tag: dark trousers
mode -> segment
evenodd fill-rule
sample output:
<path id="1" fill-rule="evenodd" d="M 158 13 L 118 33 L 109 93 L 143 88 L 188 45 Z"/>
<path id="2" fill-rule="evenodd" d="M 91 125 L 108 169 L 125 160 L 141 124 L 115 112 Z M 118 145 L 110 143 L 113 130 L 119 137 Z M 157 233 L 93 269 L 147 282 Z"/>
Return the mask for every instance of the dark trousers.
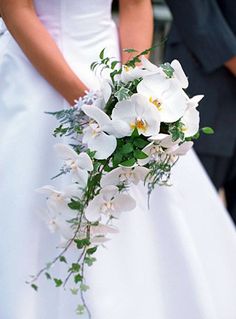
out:
<path id="1" fill-rule="evenodd" d="M 202 163 L 211 179 L 217 190 L 224 187 L 227 204 L 227 208 L 236 226 L 236 148 L 233 157 L 224 157 L 199 154 L 198 155 Z"/>

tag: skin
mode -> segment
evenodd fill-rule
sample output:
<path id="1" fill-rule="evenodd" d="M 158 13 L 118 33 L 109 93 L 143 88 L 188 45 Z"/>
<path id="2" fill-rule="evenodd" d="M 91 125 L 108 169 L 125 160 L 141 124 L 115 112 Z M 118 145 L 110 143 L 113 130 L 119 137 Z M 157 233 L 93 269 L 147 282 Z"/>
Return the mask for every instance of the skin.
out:
<path id="1" fill-rule="evenodd" d="M 44 78 L 68 101 L 70 105 L 74 105 L 74 100 L 83 95 L 86 88 L 85 84 L 81 81 L 69 66 L 63 56 L 56 44 L 46 29 L 37 17 L 33 3 L 33 0 L 0 0 L 0 15 L 3 19 L 9 30 L 24 52 L 33 65 Z M 134 48 L 141 51 L 151 46 L 153 27 L 152 7 L 150 0 L 120 0 L 120 18 L 119 27 L 121 48 Z M 122 56 L 122 61 L 125 62 L 129 56 L 123 53 Z M 145 19 L 137 19 L 142 16 L 145 16 Z"/>
<path id="2" fill-rule="evenodd" d="M 235 56 L 229 60 L 225 63 L 225 65 L 232 74 L 236 77 L 236 56 Z"/>

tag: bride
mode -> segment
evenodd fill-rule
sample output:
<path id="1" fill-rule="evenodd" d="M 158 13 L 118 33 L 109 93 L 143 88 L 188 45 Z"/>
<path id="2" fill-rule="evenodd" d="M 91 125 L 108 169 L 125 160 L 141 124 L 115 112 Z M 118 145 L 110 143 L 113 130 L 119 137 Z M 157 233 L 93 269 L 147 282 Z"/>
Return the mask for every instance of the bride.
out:
<path id="1" fill-rule="evenodd" d="M 24 284 L 28 274 L 33 274 L 55 255 L 56 238 L 48 232 L 35 212 L 45 205 L 33 191 L 43 184 L 50 183 L 50 178 L 58 172 L 60 163 L 54 156 L 52 146 L 56 141 L 51 134 L 57 123 L 43 111 L 55 111 L 69 106 L 89 88 L 99 88 L 99 84 L 89 69 L 90 63 L 96 60 L 100 51 L 106 47 L 108 55 L 126 60 L 129 56 L 122 52 L 121 48 L 135 48 L 140 51 L 150 47 L 153 27 L 151 0 L 120 0 L 119 32 L 111 18 L 111 0 L 0 0 L 0 13 L 4 21 L 0 38 L 0 125 L 1 131 L 0 154 L 0 203 L 1 207 L 0 222 L 0 252 L 1 256 L 0 271 L 0 319 L 76 319 L 75 310 L 78 300 L 68 291 L 53 288 L 46 280 L 42 280 L 38 294 Z M 93 319 L 236 319 L 236 236 L 234 227 L 212 186 L 193 152 L 188 155 L 180 160 L 174 171 L 172 187 L 159 188 L 152 194 L 150 208 L 148 212 L 145 191 L 141 185 L 132 189 L 132 194 L 137 200 L 137 210 L 123 215 L 120 221 L 120 232 L 103 248 L 98 251 L 97 263 L 87 275 L 91 288 L 87 295 Z M 55 273 L 63 272 L 63 265 L 55 267 Z"/>

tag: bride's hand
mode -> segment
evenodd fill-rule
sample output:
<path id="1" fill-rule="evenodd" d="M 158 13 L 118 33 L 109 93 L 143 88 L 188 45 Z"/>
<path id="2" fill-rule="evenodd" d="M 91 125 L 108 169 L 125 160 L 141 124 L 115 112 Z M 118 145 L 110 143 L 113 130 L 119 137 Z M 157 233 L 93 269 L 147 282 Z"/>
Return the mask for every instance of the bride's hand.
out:
<path id="1" fill-rule="evenodd" d="M 0 0 L 0 14 L 5 22 L 9 30 L 24 52 L 34 66 L 39 72 L 72 106 L 74 104 L 74 100 L 83 95 L 85 90 L 87 89 L 85 85 L 76 75 L 69 66 L 56 44 L 37 16 L 33 4 L 33 0 Z"/>

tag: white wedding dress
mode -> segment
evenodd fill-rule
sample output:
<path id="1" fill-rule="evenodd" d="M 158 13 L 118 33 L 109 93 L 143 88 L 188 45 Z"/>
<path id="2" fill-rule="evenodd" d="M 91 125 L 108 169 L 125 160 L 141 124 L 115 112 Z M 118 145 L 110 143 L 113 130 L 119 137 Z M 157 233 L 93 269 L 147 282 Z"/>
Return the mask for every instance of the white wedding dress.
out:
<path id="1" fill-rule="evenodd" d="M 137 201 L 137 210 L 123 214 L 119 222 L 120 231 L 104 248 L 100 248 L 97 254 L 98 263 L 87 272 L 88 282 L 92 289 L 86 294 L 94 319 L 236 319 L 236 234 L 234 226 L 197 159 L 192 151 L 187 157 L 181 159 L 174 169 L 173 186 L 159 188 L 154 191 L 151 198 L 151 209 L 147 209 L 146 191 L 142 185 L 132 188 L 132 193 Z M 54 288 L 52 284 L 44 279 L 40 281 L 40 288 L 38 294 L 24 283 L 28 276 L 35 273 L 56 254 L 57 236 L 50 234 L 37 213 L 38 209 L 46 204 L 43 199 L 33 191 L 43 185 L 51 183 L 50 178 L 56 174 L 61 164 L 55 157 L 52 146 L 57 140 L 50 135 L 58 123 L 43 112 L 60 110 L 67 105 L 63 99 L 37 72 L 25 56 L 4 25 L 2 23 L 0 41 L 0 188 L 0 319 L 76 319 L 75 308 L 79 300 L 68 291 Z M 99 53 L 105 46 L 109 55 L 119 57 L 119 47 L 116 27 L 111 18 L 111 0 L 36 0 L 35 4 L 39 18 L 54 38 L 71 67 L 88 86 L 94 89 L 98 84 L 94 76 L 89 70 L 90 63 L 97 59 Z M 63 272 L 63 264 L 55 268 L 55 273 Z"/>

